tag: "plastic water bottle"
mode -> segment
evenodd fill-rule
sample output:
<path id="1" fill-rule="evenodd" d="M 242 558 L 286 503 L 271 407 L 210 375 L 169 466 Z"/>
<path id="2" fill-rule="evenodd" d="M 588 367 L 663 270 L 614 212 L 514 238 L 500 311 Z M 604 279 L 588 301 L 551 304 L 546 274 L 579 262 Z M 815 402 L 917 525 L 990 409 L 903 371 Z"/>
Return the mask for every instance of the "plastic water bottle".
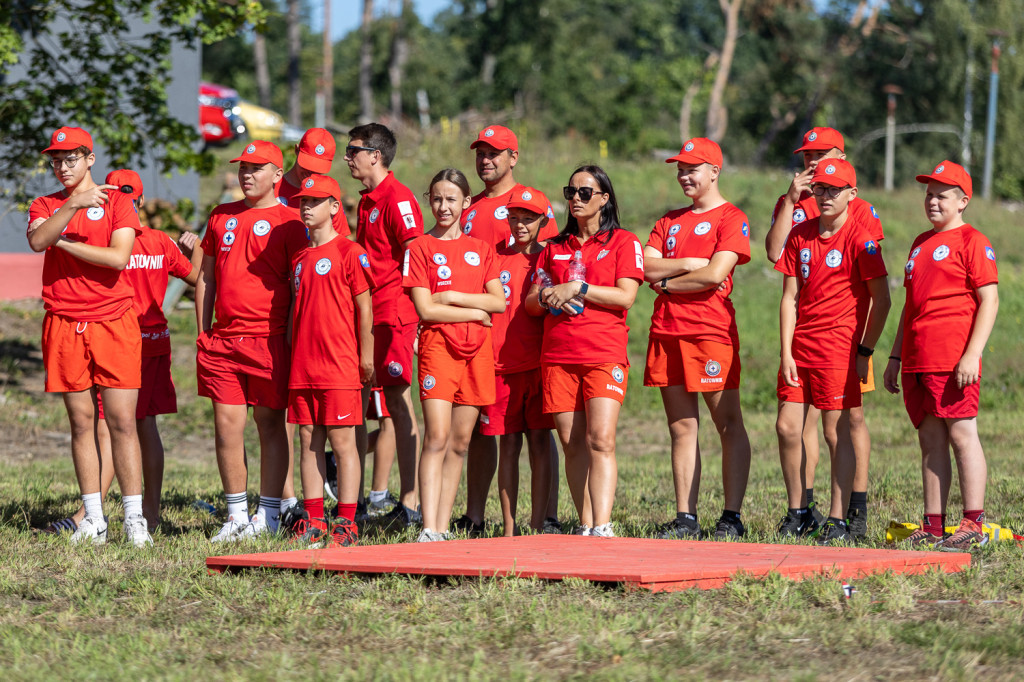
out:
<path id="1" fill-rule="evenodd" d="M 582 252 L 578 249 L 574 254 L 573 260 L 569 265 L 567 272 L 568 281 L 575 281 L 586 282 L 586 267 L 583 261 Z M 584 309 L 584 302 L 581 294 L 573 298 L 571 307 L 575 310 L 577 315 L 583 313 Z"/>
<path id="2" fill-rule="evenodd" d="M 538 268 L 536 275 L 539 286 L 542 291 L 546 288 L 554 286 L 553 282 L 549 274 L 542 268 Z M 548 309 L 550 314 L 554 315 L 558 315 L 562 313 L 562 310 L 558 309 L 549 308 Z"/>

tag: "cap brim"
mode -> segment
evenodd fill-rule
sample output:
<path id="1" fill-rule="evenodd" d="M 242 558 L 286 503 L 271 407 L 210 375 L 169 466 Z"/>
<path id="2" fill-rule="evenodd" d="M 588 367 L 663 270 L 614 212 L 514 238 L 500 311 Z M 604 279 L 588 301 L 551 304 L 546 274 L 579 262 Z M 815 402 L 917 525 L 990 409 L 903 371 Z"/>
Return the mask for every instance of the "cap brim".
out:
<path id="1" fill-rule="evenodd" d="M 340 198 L 328 192 L 315 190 L 304 192 L 300 192 L 294 195 L 293 198 L 298 199 L 303 197 L 316 198 L 333 198 L 336 200 L 340 201 Z"/>
<path id="2" fill-rule="evenodd" d="M 539 216 L 546 216 L 547 212 L 547 207 L 539 208 L 537 206 L 524 203 L 516 203 L 508 202 L 506 205 L 506 209 L 512 209 L 514 208 L 527 210 Z"/>
<path id="3" fill-rule="evenodd" d="M 297 153 L 297 162 L 303 168 L 319 174 L 325 174 L 330 171 L 332 164 L 332 159 L 327 159 L 300 151 Z"/>
<path id="4" fill-rule="evenodd" d="M 842 187 L 853 186 L 846 179 L 832 175 L 813 176 L 810 183 L 815 184 L 822 184 L 834 187 Z"/>
<path id="5" fill-rule="evenodd" d="M 666 163 L 683 163 L 692 164 L 713 163 L 711 162 L 691 154 L 684 153 L 680 153 L 666 160 Z"/>
<path id="6" fill-rule="evenodd" d="M 59 143 L 56 145 L 52 145 L 39 153 L 44 154 L 48 154 L 55 151 L 70 151 L 85 145 L 72 143 Z"/>
<path id="7" fill-rule="evenodd" d="M 827 145 L 821 144 L 811 143 L 794 150 L 794 154 L 803 152 L 808 151 L 828 151 L 837 147 L 834 145 Z"/>
<path id="8" fill-rule="evenodd" d="M 262 163 L 269 163 L 279 168 L 277 161 L 261 157 L 254 154 L 247 154 L 231 160 L 230 163 L 235 163 L 245 161 L 245 162 Z"/>

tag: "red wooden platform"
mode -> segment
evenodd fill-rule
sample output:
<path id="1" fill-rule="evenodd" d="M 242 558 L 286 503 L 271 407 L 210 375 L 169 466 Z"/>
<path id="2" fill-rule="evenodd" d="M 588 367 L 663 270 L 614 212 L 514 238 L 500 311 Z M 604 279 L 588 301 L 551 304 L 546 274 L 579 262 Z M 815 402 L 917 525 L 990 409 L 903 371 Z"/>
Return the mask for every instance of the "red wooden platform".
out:
<path id="1" fill-rule="evenodd" d="M 839 579 L 853 579 L 887 571 L 910 574 L 922 573 L 934 567 L 945 572 L 957 572 L 970 566 L 970 554 L 956 553 L 723 542 L 538 535 L 532 536 L 364 546 L 209 557 L 206 562 L 209 570 L 218 572 L 251 567 L 331 571 L 361 574 L 396 573 L 410 575 L 487 577 L 512 575 L 557 580 L 570 576 L 598 582 L 612 582 L 653 591 L 673 591 L 695 587 L 702 589 L 719 588 L 739 573 L 760 577 L 772 572 L 796 579 L 826 574 Z"/>

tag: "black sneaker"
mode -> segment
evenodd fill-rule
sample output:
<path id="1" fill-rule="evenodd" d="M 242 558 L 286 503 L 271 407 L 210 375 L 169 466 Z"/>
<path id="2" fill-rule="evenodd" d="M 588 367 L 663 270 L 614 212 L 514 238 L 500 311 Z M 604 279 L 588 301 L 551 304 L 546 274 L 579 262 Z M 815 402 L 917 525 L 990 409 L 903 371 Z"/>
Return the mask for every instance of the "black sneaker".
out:
<path id="1" fill-rule="evenodd" d="M 484 535 L 486 523 L 482 522 L 478 524 L 474 523 L 470 517 L 464 514 L 451 523 L 451 532 L 465 532 L 469 538 L 478 538 Z"/>
<path id="2" fill-rule="evenodd" d="M 828 545 L 840 542 L 852 543 L 853 539 L 849 532 L 845 521 L 840 520 L 828 519 L 822 527 L 817 536 L 817 544 L 822 545 Z"/>
<path id="3" fill-rule="evenodd" d="M 782 520 L 776 532 L 780 538 L 796 538 L 804 536 L 803 530 L 807 522 L 803 514 L 797 514 L 787 511 L 786 515 Z"/>
<path id="4" fill-rule="evenodd" d="M 279 520 L 279 532 L 286 535 L 293 535 L 300 521 L 309 522 L 309 516 L 301 504 L 297 504 L 290 507 L 281 513 Z"/>
<path id="5" fill-rule="evenodd" d="M 826 519 L 822 513 L 817 508 L 815 502 L 810 502 L 808 505 L 808 509 L 810 513 L 811 522 L 808 526 L 809 530 L 804 532 L 805 535 L 810 535 L 823 525 Z"/>
<path id="6" fill-rule="evenodd" d="M 412 510 L 400 502 L 392 511 L 382 516 L 376 518 L 384 528 L 398 528 L 402 529 L 417 525 L 422 523 L 422 516 L 417 510 Z"/>
<path id="7" fill-rule="evenodd" d="M 557 518 L 548 517 L 544 520 L 541 532 L 543 534 L 563 534 L 563 529 L 562 525 Z"/>
<path id="8" fill-rule="evenodd" d="M 847 522 L 848 530 L 854 542 L 860 543 L 867 539 L 867 529 L 866 510 L 850 509 L 848 512 Z"/>
<path id="9" fill-rule="evenodd" d="M 711 536 L 715 539 L 719 539 L 742 538 L 745 534 L 745 528 L 740 520 L 733 521 L 723 517 L 718 520 L 715 530 Z"/>
<path id="10" fill-rule="evenodd" d="M 325 496 L 334 501 L 338 500 L 337 480 L 338 476 L 336 463 L 333 451 L 329 450 L 325 453 L 325 458 L 326 468 L 324 482 L 324 490 Z"/>
<path id="11" fill-rule="evenodd" d="M 700 538 L 701 531 L 699 525 L 696 520 L 682 519 L 677 517 L 668 523 L 658 527 L 656 531 L 655 537 L 659 539 L 672 539 L 695 540 Z"/>

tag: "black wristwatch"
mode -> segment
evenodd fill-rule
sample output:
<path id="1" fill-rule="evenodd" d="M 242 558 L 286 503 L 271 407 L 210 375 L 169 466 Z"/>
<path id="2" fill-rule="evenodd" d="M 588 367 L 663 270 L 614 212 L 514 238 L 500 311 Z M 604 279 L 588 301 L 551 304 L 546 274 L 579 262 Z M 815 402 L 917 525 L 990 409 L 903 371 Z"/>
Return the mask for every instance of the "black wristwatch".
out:
<path id="1" fill-rule="evenodd" d="M 874 349 L 873 349 L 859 343 L 857 349 L 857 354 L 863 357 L 870 357 L 873 355 Z"/>
<path id="2" fill-rule="evenodd" d="M 582 282 L 578 295 L 581 299 L 584 298 L 589 288 L 588 282 Z"/>
<path id="3" fill-rule="evenodd" d="M 668 277 L 662 279 L 659 283 L 659 287 L 663 294 L 670 294 L 667 290 Z"/>

